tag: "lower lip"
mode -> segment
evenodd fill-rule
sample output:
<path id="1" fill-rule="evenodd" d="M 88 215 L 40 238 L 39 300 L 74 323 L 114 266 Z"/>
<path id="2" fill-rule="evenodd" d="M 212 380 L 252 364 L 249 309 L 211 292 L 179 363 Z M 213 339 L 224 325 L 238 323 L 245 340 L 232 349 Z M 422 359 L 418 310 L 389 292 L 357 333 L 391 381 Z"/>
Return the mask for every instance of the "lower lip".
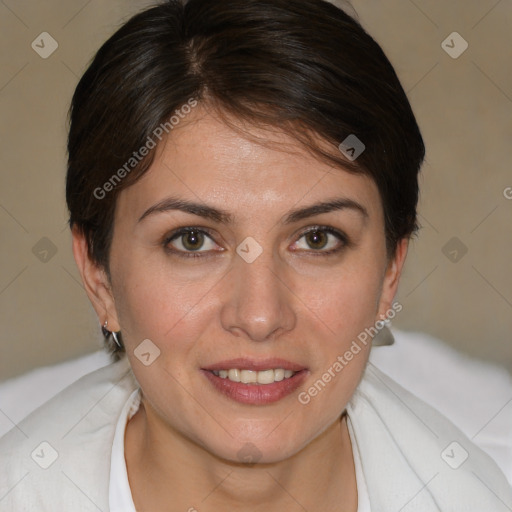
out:
<path id="1" fill-rule="evenodd" d="M 269 384 L 245 384 L 231 381 L 227 378 L 222 378 L 215 375 L 210 371 L 205 370 L 201 370 L 208 379 L 218 391 L 235 401 L 246 404 L 257 405 L 263 405 L 272 403 L 278 401 L 292 393 L 302 384 L 308 374 L 307 370 L 301 370 L 289 378 Z"/>

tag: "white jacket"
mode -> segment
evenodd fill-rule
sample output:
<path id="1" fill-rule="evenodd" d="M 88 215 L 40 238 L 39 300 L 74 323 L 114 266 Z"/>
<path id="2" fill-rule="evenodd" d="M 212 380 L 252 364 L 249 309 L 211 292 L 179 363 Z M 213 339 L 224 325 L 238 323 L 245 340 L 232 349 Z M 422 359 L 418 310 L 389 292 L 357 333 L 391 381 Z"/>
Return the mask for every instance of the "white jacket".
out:
<path id="1" fill-rule="evenodd" d="M 369 363 L 360 384 L 347 407 L 367 484 L 372 512 L 510 512 L 512 508 L 512 491 L 505 477 L 494 461 L 471 441 L 446 418 Z M 71 512 L 108 511 L 110 464 L 115 427 L 122 408 L 130 395 L 138 386 L 126 358 L 86 375 L 40 407 L 0 439 L 0 512 Z"/>

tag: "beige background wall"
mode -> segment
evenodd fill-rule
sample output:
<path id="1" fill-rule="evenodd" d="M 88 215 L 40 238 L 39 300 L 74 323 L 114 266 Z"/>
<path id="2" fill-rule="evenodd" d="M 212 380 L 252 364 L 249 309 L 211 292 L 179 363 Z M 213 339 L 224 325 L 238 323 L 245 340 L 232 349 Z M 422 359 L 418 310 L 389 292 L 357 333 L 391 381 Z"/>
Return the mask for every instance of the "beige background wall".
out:
<path id="1" fill-rule="evenodd" d="M 354 0 L 354 6 L 363 25 L 382 46 L 395 66 L 411 101 L 426 142 L 427 162 L 423 169 L 420 211 L 423 228 L 412 246 L 398 298 L 405 307 L 393 324 L 399 328 L 425 331 L 474 356 L 512 366 L 512 174 L 511 170 L 512 110 L 512 2 L 492 0 Z M 71 252 L 64 197 L 66 113 L 73 91 L 91 56 L 123 20 L 150 3 L 132 0 L 46 0 L 3 0 L 0 4 L 0 146 L 0 326 L 0 380 L 15 376 L 35 367 L 64 360 L 97 350 L 101 345 L 99 325 L 83 289 Z M 59 43 L 56 51 L 44 60 L 30 45 L 43 32 L 47 32 Z M 450 57 L 440 44 L 456 30 L 470 46 L 457 58 Z M 459 41 L 447 39 L 453 53 L 463 48 Z"/>

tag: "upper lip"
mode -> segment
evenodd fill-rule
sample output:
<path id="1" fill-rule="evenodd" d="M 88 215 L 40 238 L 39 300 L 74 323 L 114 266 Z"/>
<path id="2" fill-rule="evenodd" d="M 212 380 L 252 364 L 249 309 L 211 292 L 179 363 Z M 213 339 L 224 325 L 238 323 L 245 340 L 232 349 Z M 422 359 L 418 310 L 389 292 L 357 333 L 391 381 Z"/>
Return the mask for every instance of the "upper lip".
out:
<path id="1" fill-rule="evenodd" d="M 279 358 L 254 359 L 246 358 L 238 358 L 221 361 L 214 364 L 203 367 L 204 370 L 211 371 L 215 371 L 233 369 L 259 371 L 271 369 L 276 369 L 280 368 L 285 370 L 298 371 L 306 369 L 306 367 L 300 364 Z"/>

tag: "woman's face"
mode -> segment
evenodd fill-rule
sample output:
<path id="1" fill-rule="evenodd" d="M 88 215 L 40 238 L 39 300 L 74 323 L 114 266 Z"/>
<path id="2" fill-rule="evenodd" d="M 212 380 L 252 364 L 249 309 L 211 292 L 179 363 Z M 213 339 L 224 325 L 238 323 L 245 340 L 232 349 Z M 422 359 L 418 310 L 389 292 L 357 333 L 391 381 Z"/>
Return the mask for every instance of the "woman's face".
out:
<path id="1" fill-rule="evenodd" d="M 279 144 L 272 149 L 249 140 L 199 108 L 178 128 L 160 149 L 152 167 L 139 182 L 119 194 L 111 254 L 112 289 L 116 315 L 110 328 L 119 323 L 131 365 L 154 419 L 221 458 L 237 461 L 247 455 L 266 463 L 281 460 L 298 452 L 338 419 L 359 382 L 368 357 L 370 345 L 359 344 L 361 349 L 348 360 L 344 356 L 360 333 L 380 319 L 391 306 L 405 248 L 393 262 L 387 261 L 383 212 L 378 190 L 372 180 L 321 164 L 284 134 L 251 129 L 250 133 Z M 308 210 L 314 205 L 338 201 L 339 208 Z M 325 383 L 316 394 L 307 392 L 319 379 Z M 196 203 L 195 214 L 176 207 Z M 284 379 L 282 370 L 298 372 Z M 259 379 L 262 383 L 235 382 Z M 343 358 L 342 371 L 335 363 Z"/>

